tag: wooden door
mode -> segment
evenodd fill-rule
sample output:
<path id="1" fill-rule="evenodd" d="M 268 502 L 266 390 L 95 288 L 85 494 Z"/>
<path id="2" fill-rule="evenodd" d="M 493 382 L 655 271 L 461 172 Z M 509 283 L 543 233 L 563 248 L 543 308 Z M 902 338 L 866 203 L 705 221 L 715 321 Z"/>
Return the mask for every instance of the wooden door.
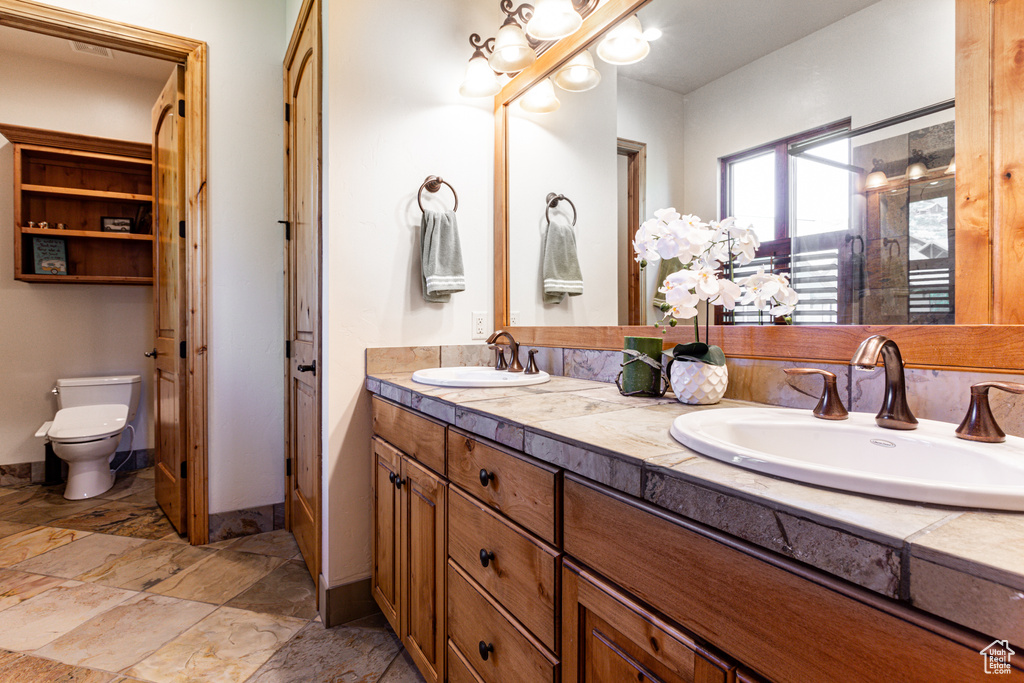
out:
<path id="1" fill-rule="evenodd" d="M 733 666 L 704 650 L 683 632 L 641 606 L 619 590 L 567 561 L 563 566 L 563 683 L 619 683 L 623 681 L 648 681 L 660 683 L 725 683 L 732 678 Z"/>
<path id="2" fill-rule="evenodd" d="M 401 475 L 401 453 L 379 438 L 373 438 L 372 443 L 374 470 L 373 491 L 374 497 L 372 594 L 394 630 L 401 637 L 402 632 L 399 611 L 399 597 L 401 589 L 400 545 L 399 547 L 401 513 L 400 504 L 400 489 L 394 484 Z"/>
<path id="3" fill-rule="evenodd" d="M 178 109 L 184 105 L 184 67 L 178 65 L 174 70 L 152 110 L 153 150 L 154 301 L 155 347 L 156 352 L 154 377 L 156 446 L 155 469 L 155 491 L 157 501 L 178 533 L 187 533 L 186 445 L 187 441 L 187 379 L 185 353 L 186 325 L 185 222 L 185 151 L 184 118 Z"/>
<path id="4" fill-rule="evenodd" d="M 288 460 L 287 494 L 288 524 L 295 537 L 311 576 L 317 582 L 321 563 L 321 473 L 320 330 L 320 279 L 321 233 L 319 12 L 318 3 L 311 3 L 309 12 L 301 19 L 285 62 L 286 160 L 286 325 L 288 353 L 286 376 L 286 456 Z"/>
<path id="5" fill-rule="evenodd" d="M 446 606 L 445 580 L 446 550 L 446 483 L 440 477 L 408 457 L 403 457 L 402 478 L 399 482 L 403 504 L 401 541 L 402 545 L 403 588 L 401 605 L 403 642 L 423 676 L 432 683 L 445 680 L 444 666 Z"/>

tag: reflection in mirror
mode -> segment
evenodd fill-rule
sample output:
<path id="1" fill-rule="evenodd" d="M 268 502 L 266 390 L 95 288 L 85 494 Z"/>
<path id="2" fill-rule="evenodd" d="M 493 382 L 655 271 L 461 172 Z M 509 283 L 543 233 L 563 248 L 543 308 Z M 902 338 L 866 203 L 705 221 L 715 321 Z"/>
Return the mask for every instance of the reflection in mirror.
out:
<path id="1" fill-rule="evenodd" d="M 562 107 L 548 115 L 526 113 L 515 103 L 509 106 L 508 181 L 510 311 L 520 325 L 584 325 L 651 324 L 662 317 L 655 304 L 661 264 L 653 263 L 641 274 L 633 263 L 629 240 L 639 223 L 664 206 L 708 220 L 732 214 L 755 227 L 762 241 L 761 264 L 790 274 L 803 299 L 792 320 L 797 324 L 912 324 L 953 322 L 953 108 L 852 137 L 848 133 L 954 97 L 955 0 L 851 0 L 846 2 L 733 0 L 652 0 L 638 15 L 644 29 L 660 28 L 663 37 L 650 44 L 649 55 L 637 64 L 612 66 L 598 58 L 597 42 L 590 48 L 602 80 L 582 94 L 554 88 Z M 584 291 L 557 304 L 544 304 L 542 247 L 547 230 L 544 199 L 550 191 L 573 198 L 580 216 L 574 233 Z M 738 309 L 734 315 L 716 314 L 716 323 L 757 323 L 757 317 Z"/>

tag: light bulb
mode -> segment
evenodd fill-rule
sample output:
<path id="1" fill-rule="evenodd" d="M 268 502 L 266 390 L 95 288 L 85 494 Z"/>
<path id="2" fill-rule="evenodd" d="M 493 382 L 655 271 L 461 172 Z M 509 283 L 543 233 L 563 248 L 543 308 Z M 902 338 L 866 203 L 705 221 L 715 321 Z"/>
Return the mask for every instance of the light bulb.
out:
<path id="1" fill-rule="evenodd" d="M 571 0 L 538 0 L 532 17 L 526 26 L 526 32 L 535 39 L 543 41 L 557 40 L 572 34 L 579 29 L 582 24 L 583 19 L 573 6 Z"/>
<path id="2" fill-rule="evenodd" d="M 495 39 L 494 51 L 488 61 L 491 68 L 495 71 L 505 73 L 512 73 L 520 71 L 533 64 L 536 60 L 536 53 L 530 46 L 521 27 L 514 23 L 509 23 L 500 28 Z"/>
<path id="3" fill-rule="evenodd" d="M 520 105 L 523 110 L 532 113 L 550 113 L 555 111 L 560 107 L 560 103 L 555 94 L 554 88 L 550 79 L 546 78 L 539 82 L 523 95 Z"/>
<path id="4" fill-rule="evenodd" d="M 865 180 L 865 189 L 875 189 L 883 186 L 888 183 L 888 179 L 886 175 L 883 171 L 874 171 L 867 176 Z"/>
<path id="5" fill-rule="evenodd" d="M 468 63 L 464 79 L 459 89 L 461 96 L 469 98 L 490 97 L 495 95 L 500 91 L 501 87 L 494 72 L 488 64 L 487 60 L 482 54 L 478 53 Z"/>
<path id="6" fill-rule="evenodd" d="M 644 39 L 642 26 L 638 17 L 634 15 L 610 31 L 600 44 L 598 48 L 598 54 L 605 62 L 615 65 L 626 65 L 638 62 L 645 58 L 649 53 L 650 49 L 649 43 Z"/>
<path id="7" fill-rule="evenodd" d="M 589 90 L 597 86 L 601 80 L 601 75 L 594 65 L 593 58 L 588 49 L 576 55 L 555 74 L 554 81 L 558 86 L 564 90 L 572 92 L 581 92 Z"/>

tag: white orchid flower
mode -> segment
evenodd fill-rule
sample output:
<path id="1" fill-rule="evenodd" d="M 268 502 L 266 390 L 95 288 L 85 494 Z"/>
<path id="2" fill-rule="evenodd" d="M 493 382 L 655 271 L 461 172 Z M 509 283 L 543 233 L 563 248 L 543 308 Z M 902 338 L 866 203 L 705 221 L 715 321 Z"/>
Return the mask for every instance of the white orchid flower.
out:
<path id="1" fill-rule="evenodd" d="M 680 218 L 680 214 L 673 208 L 666 208 L 655 211 L 655 216 L 657 220 L 667 224 Z"/>
<path id="2" fill-rule="evenodd" d="M 719 279 L 717 270 L 710 268 L 704 267 L 695 271 L 696 277 L 696 291 L 700 299 L 710 301 L 719 294 L 721 280 Z"/>
<path id="3" fill-rule="evenodd" d="M 756 251 L 760 245 L 758 237 L 751 231 L 747 231 L 743 236 L 733 238 L 732 252 L 742 266 L 750 263 L 755 259 Z"/>
<path id="4" fill-rule="evenodd" d="M 722 279 L 719 286 L 719 293 L 717 298 L 711 303 L 720 304 L 727 310 L 734 310 L 737 300 L 740 298 L 742 291 L 739 285 L 732 281 L 728 280 Z"/>

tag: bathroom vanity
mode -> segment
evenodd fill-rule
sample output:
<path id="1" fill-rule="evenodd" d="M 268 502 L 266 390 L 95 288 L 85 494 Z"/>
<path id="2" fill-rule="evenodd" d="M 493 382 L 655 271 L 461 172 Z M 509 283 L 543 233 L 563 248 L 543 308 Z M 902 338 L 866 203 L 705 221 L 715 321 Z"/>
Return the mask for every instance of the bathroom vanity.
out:
<path id="1" fill-rule="evenodd" d="M 807 487 L 713 462 L 670 440 L 672 418 L 694 408 L 674 402 L 625 398 L 607 384 L 558 376 L 540 387 L 481 389 L 432 388 L 411 382 L 411 373 L 369 375 L 366 386 L 373 395 L 374 518 L 373 595 L 428 681 L 638 681 L 985 680 L 985 657 L 978 653 L 995 639 L 1024 644 L 1019 605 L 989 589 L 995 569 L 977 560 L 977 549 L 941 552 L 927 543 L 928 530 L 963 520 L 956 510 L 908 504 Z M 999 576 L 1003 587 L 1024 581 L 1024 568 L 1014 576 Z M 751 404 L 727 400 L 710 410 Z M 1001 513 L 991 513 L 991 527 L 998 531 Z M 974 525 L 989 519 L 978 511 Z M 1024 678 L 1017 668 L 1007 678 Z"/>

